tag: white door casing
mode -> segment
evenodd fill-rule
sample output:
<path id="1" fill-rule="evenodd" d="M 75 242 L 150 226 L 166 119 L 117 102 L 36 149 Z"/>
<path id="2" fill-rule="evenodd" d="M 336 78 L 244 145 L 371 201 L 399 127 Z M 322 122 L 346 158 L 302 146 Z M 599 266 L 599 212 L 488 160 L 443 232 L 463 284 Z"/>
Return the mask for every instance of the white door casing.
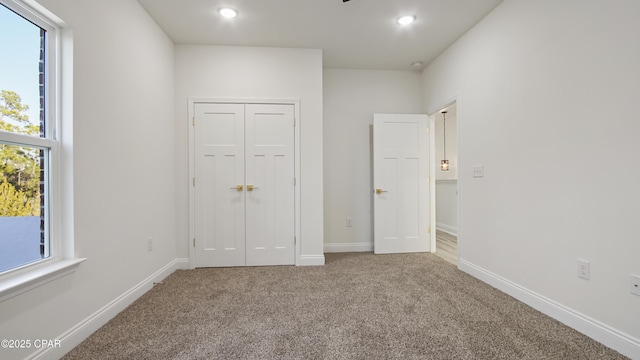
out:
<path id="1" fill-rule="evenodd" d="M 193 121 L 194 158 L 193 163 L 193 217 L 194 251 L 191 256 L 195 267 L 278 265 L 295 264 L 295 213 L 294 178 L 295 174 L 294 145 L 294 105 L 290 104 L 195 103 Z"/>
<path id="2" fill-rule="evenodd" d="M 373 148 L 374 190 L 374 252 L 378 254 L 393 253 L 426 252 L 431 250 L 430 229 L 429 149 L 428 116 L 418 114 L 374 114 Z"/>

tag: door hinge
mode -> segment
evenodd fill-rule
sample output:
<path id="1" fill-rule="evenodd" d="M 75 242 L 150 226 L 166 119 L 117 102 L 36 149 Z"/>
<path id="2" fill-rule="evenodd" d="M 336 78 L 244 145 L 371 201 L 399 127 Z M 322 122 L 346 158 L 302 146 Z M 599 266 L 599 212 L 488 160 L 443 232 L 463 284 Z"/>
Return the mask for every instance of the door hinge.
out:
<path id="1" fill-rule="evenodd" d="M 294 186 L 298 185 L 297 184 L 297 179 L 298 178 L 294 177 Z"/>
<path id="2" fill-rule="evenodd" d="M 195 177 L 193 177 L 192 182 L 192 186 L 195 187 L 196 180 Z"/>
<path id="3" fill-rule="evenodd" d="M 197 246 L 195 244 L 196 239 L 194 237 L 193 240 L 193 247 Z"/>
<path id="4" fill-rule="evenodd" d="M 293 121 L 293 127 L 296 127 L 296 119 L 294 116 Z"/>
<path id="5" fill-rule="evenodd" d="M 430 181 L 430 177 L 427 177 L 427 182 L 429 185 Z"/>
<path id="6" fill-rule="evenodd" d="M 295 246 L 297 242 L 297 238 L 295 235 L 294 237 L 294 244 Z"/>
<path id="7" fill-rule="evenodd" d="M 429 134 L 430 132 L 430 128 L 427 127 L 426 129 L 426 133 Z"/>
<path id="8" fill-rule="evenodd" d="M 192 119 L 192 125 L 195 126 L 195 116 L 193 116 Z"/>
<path id="9" fill-rule="evenodd" d="M 432 233 L 431 232 L 431 228 L 429 225 L 428 230 L 428 234 Z"/>

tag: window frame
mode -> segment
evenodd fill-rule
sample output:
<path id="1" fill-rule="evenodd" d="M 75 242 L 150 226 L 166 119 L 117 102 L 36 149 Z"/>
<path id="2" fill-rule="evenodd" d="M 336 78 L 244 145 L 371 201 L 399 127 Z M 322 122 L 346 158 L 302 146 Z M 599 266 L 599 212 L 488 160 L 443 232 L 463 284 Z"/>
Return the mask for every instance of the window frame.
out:
<path id="1" fill-rule="evenodd" d="M 33 0 L 0 0 L 0 3 L 32 23 L 46 31 L 45 44 L 44 98 L 45 128 L 44 137 L 40 137 L 0 131 L 0 140 L 7 143 L 49 150 L 45 167 L 45 224 L 45 237 L 48 241 L 49 257 L 0 273 L 0 302 L 65 275 L 73 272 L 84 259 L 76 258 L 74 253 L 73 234 L 73 207 L 72 186 L 62 185 L 62 179 L 72 183 L 71 148 L 70 136 L 62 137 L 63 124 L 69 136 L 71 131 L 72 77 L 72 39 L 63 21 Z M 62 72 L 63 66 L 65 71 L 64 78 Z M 60 155 L 64 148 L 65 154 Z"/>

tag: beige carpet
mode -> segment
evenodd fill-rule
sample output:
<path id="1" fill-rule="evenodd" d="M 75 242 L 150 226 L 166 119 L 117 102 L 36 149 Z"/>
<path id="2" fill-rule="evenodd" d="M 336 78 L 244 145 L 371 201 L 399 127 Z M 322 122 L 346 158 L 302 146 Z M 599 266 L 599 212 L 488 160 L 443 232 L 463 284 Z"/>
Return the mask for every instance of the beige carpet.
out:
<path id="1" fill-rule="evenodd" d="M 69 353 L 64 359 L 621 359 L 625 357 L 473 278 L 457 270 L 454 266 L 431 254 L 377 255 L 366 253 L 327 254 L 325 267 L 280 267 L 201 269 L 175 272 Z"/>

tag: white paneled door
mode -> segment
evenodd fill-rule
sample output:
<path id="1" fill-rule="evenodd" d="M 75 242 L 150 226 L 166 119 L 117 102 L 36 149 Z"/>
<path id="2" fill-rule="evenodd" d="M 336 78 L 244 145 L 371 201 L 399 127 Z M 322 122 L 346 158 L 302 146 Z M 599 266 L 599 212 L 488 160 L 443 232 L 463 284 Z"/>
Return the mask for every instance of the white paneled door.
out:
<path id="1" fill-rule="evenodd" d="M 266 265 L 290 265 L 295 263 L 294 178 L 294 106 L 277 104 L 238 104 L 196 103 L 194 111 L 194 144 L 195 164 L 194 197 L 195 267 L 253 266 Z"/>
<path id="2" fill-rule="evenodd" d="M 283 265 L 294 264 L 294 121 L 293 105 L 254 104 L 246 106 L 246 156 L 245 174 L 246 184 L 246 263 L 251 266 L 264 265 Z"/>
<path id="3" fill-rule="evenodd" d="M 195 225 L 196 267 L 225 266 L 240 266 L 245 264 L 245 221 L 244 160 L 245 156 L 244 143 L 244 104 L 196 104 L 194 126 L 195 144 L 195 171 L 194 190 L 195 200 L 194 219 Z"/>
<path id="4" fill-rule="evenodd" d="M 374 194 L 374 250 L 375 254 L 394 253 L 425 252 L 430 250 L 429 181 L 429 148 L 428 119 L 427 115 L 399 114 L 374 114 L 373 146 Z"/>

